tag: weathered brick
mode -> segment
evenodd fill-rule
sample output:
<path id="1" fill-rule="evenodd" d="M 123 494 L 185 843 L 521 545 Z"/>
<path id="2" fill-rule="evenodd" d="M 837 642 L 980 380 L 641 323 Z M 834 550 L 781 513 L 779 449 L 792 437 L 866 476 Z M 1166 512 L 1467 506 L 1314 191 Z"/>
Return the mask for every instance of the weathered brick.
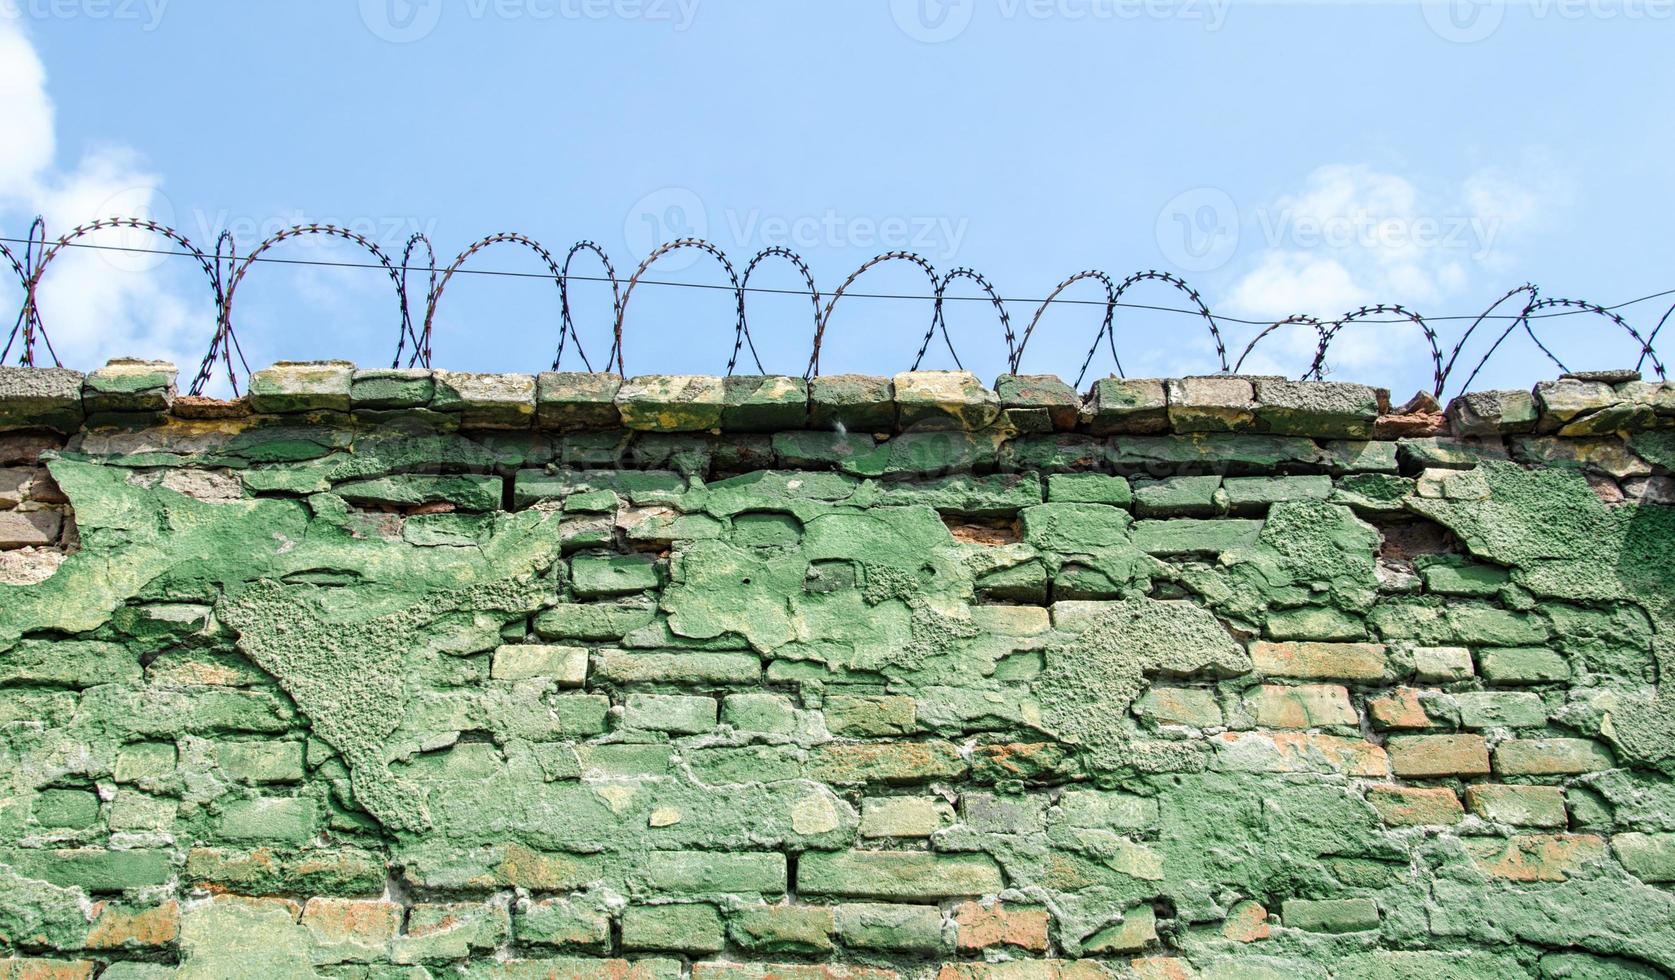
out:
<path id="1" fill-rule="evenodd" d="M 860 833 L 864 838 L 926 838 L 953 821 L 953 808 L 944 801 L 930 798 L 902 796 L 868 797 L 862 801 Z"/>
<path id="2" fill-rule="evenodd" d="M 1043 908 L 1020 907 L 998 903 L 987 906 L 976 902 L 965 902 L 954 908 L 957 948 L 962 951 L 978 951 L 999 947 L 1040 953 L 1047 951 L 1050 914 Z"/>
<path id="3" fill-rule="evenodd" d="M 833 948 L 831 936 L 834 926 L 834 910 L 829 906 L 780 905 L 746 906 L 733 912 L 729 918 L 728 934 L 734 944 L 749 952 L 763 954 L 816 954 L 828 952 Z"/>
<path id="4" fill-rule="evenodd" d="M 1199 728 L 1217 727 L 1223 723 L 1222 711 L 1214 693 L 1206 690 L 1190 688 L 1153 687 L 1144 694 L 1135 705 L 1135 711 L 1142 717 L 1161 725 L 1176 725 Z"/>
<path id="5" fill-rule="evenodd" d="M 1226 376 L 1172 379 L 1165 382 L 1168 399 L 1168 416 L 1171 428 L 1177 433 L 1242 431 L 1254 428 L 1256 420 L 1254 410 L 1255 390 L 1248 379 Z"/>
<path id="6" fill-rule="evenodd" d="M 1048 502 L 1089 503 L 1126 507 L 1131 504 L 1133 497 L 1129 481 L 1122 477 L 1093 473 L 1054 473 L 1046 477 L 1047 497 Z"/>
<path id="7" fill-rule="evenodd" d="M 1611 848 L 1617 859 L 1629 872 L 1644 881 L 1656 883 L 1675 882 L 1675 833 L 1622 833 L 1611 837 Z"/>
<path id="8" fill-rule="evenodd" d="M 1420 729 L 1431 727 L 1433 723 L 1423 706 L 1420 692 L 1410 688 L 1397 688 L 1387 694 L 1367 699 L 1368 715 L 1374 727 L 1381 730 Z"/>
<path id="9" fill-rule="evenodd" d="M 1414 670 L 1415 679 L 1422 682 L 1443 683 L 1467 679 L 1474 673 L 1470 650 L 1460 647 L 1420 647 L 1413 650 Z"/>
<path id="10" fill-rule="evenodd" d="M 1524 692 L 1495 691 L 1491 692 L 1464 692 L 1453 695 L 1450 699 L 1458 709 L 1462 728 L 1542 727 L 1547 723 L 1548 713 L 1545 704 L 1538 695 Z"/>
<path id="11" fill-rule="evenodd" d="M 578 687 L 585 682 L 588 664 L 588 652 L 585 648 L 534 644 L 517 644 L 498 647 L 492 661 L 491 677 L 500 680 L 521 680 L 533 678 L 548 678 L 563 686 Z"/>
<path id="12" fill-rule="evenodd" d="M 1610 769 L 1615 765 L 1611 755 L 1604 746 L 1591 740 L 1568 738 L 1546 738 L 1542 739 L 1514 739 L 1500 743 L 1495 750 L 1495 772 L 1504 775 L 1531 775 L 1535 776 L 1574 775 Z"/>
<path id="13" fill-rule="evenodd" d="M 1387 825 L 1400 827 L 1429 825 L 1450 826 L 1459 822 L 1464 813 L 1459 799 L 1452 789 L 1391 786 L 1370 787 L 1367 793 L 1368 801 Z"/>
<path id="14" fill-rule="evenodd" d="M 261 797 L 233 802 L 223 810 L 218 827 L 219 833 L 228 841 L 301 844 L 313 838 L 319 828 L 320 816 L 317 801 L 307 797 Z"/>
<path id="15" fill-rule="evenodd" d="M 1563 791 L 1557 787 L 1514 785 L 1475 784 L 1465 788 L 1466 807 L 1479 817 L 1492 822 L 1520 826 L 1551 828 L 1563 828 L 1568 824 Z"/>
<path id="16" fill-rule="evenodd" d="M 581 372 L 543 372 L 536 377 L 536 418 L 541 427 L 564 431 L 613 429 L 622 422 L 615 400 L 622 385 L 622 378 L 617 374 Z"/>
<path id="17" fill-rule="evenodd" d="M 235 778 L 255 783 L 300 783 L 304 777 L 303 743 L 299 741 L 269 742 L 239 742 L 223 742 L 218 745 L 218 757 L 221 768 Z"/>
<path id="18" fill-rule="evenodd" d="M 724 928 L 720 916 L 714 907 L 709 905 L 658 905 L 654 906 L 632 906 L 623 914 L 621 940 L 624 949 L 681 952 L 699 955 L 718 952 L 725 946 Z"/>
<path id="19" fill-rule="evenodd" d="M 563 898 L 548 898 L 519 904 L 513 919 L 513 933 L 519 943 L 578 951 L 601 952 L 608 950 L 610 945 L 610 920 L 604 913 L 580 900 L 574 901 Z"/>
<path id="20" fill-rule="evenodd" d="M 1097 435 L 1162 433 L 1169 430 L 1168 400 L 1164 382 L 1160 380 L 1111 377 L 1095 381 L 1086 403 L 1089 429 Z"/>
<path id="21" fill-rule="evenodd" d="M 901 975 L 892 969 L 840 964 L 774 963 L 739 963 L 723 961 L 705 961 L 692 964 L 692 980 L 900 980 Z"/>
<path id="22" fill-rule="evenodd" d="M 1094 955 L 1137 952 L 1158 941 L 1155 910 L 1148 904 L 1125 909 L 1121 923 L 1104 927 L 1084 941 L 1085 950 Z"/>
<path id="23" fill-rule="evenodd" d="M 1135 523 L 1133 533 L 1134 545 L 1149 555 L 1168 556 L 1199 554 L 1220 554 L 1227 551 L 1254 546 L 1261 532 L 1262 522 L 1253 520 L 1176 518 L 1167 520 L 1142 520 Z"/>
<path id="24" fill-rule="evenodd" d="M 1298 729 L 1357 724 L 1358 716 L 1350 701 L 1347 689 L 1336 685 L 1300 685 L 1294 686 L 1262 685 L 1246 702 L 1257 725 L 1265 727 Z"/>
<path id="25" fill-rule="evenodd" d="M 643 694 L 630 694 L 627 699 L 623 721 L 627 727 L 678 734 L 697 734 L 712 730 L 718 722 L 718 704 L 713 697 Z"/>
<path id="26" fill-rule="evenodd" d="M 95 793 L 89 790 L 47 789 L 36 795 L 30 809 L 31 815 L 36 823 L 46 827 L 77 829 L 90 827 L 98 820 L 100 812 L 100 801 Z"/>
<path id="27" fill-rule="evenodd" d="M 736 693 L 726 695 L 722 703 L 721 721 L 743 731 L 769 733 L 790 733 L 796 725 L 795 710 L 789 700 L 781 695 L 749 693 Z"/>
<path id="28" fill-rule="evenodd" d="M 1155 826 L 1159 818 L 1160 808 L 1157 800 L 1128 793 L 1110 791 L 1071 789 L 1064 792 L 1059 799 L 1059 810 L 1057 818 L 1074 827 L 1126 830 L 1146 830 Z"/>
<path id="29" fill-rule="evenodd" d="M 303 909 L 301 920 L 314 941 L 314 962 L 322 964 L 383 962 L 389 954 L 390 945 L 401 928 L 404 909 L 401 905 L 381 899 L 365 900 L 316 897 L 308 900 Z"/>
<path id="30" fill-rule="evenodd" d="M 798 892 L 805 895 L 915 902 L 932 902 L 950 898 L 982 896 L 997 893 L 1005 887 L 998 865 L 986 855 L 934 854 L 923 852 L 854 851 L 846 852 L 808 852 L 799 862 L 796 885 Z"/>
<path id="31" fill-rule="evenodd" d="M 909 784 L 962 777 L 967 771 L 967 765 L 956 746 L 946 741 L 924 741 L 869 744 L 827 744 L 819 747 L 810 754 L 807 773 L 812 778 L 831 783 L 862 783 Z"/>
<path id="32" fill-rule="evenodd" d="M 91 980 L 98 964 L 90 960 L 76 960 L 48 957 L 10 957 L 0 958 L 0 980 Z"/>
<path id="33" fill-rule="evenodd" d="M 1604 838 L 1589 834 L 1528 834 L 1505 839 L 1494 838 L 1470 839 L 1464 841 L 1467 854 L 1478 869 L 1490 877 L 1522 882 L 1551 882 L 1564 881 L 1590 863 L 1605 859 L 1606 847 Z"/>
<path id="34" fill-rule="evenodd" d="M 179 902 L 171 899 L 152 906 L 130 906 L 99 902 L 93 906 L 94 918 L 85 940 L 85 947 L 90 950 L 140 950 L 164 948 L 175 944 L 179 937 L 181 917 Z"/>
<path id="35" fill-rule="evenodd" d="M 98 848 L 42 850 L 29 849 L 0 851 L 0 863 L 9 864 L 21 874 L 64 887 L 77 887 L 93 893 L 108 893 L 159 885 L 168 880 L 172 873 L 171 854 L 162 850 L 107 850 Z"/>
<path id="36" fill-rule="evenodd" d="M 434 391 L 430 407 L 438 411 L 459 414 L 461 426 L 477 429 L 524 429 L 532 426 L 536 416 L 537 386 L 535 377 L 529 375 L 436 371 L 434 375 Z"/>
<path id="37" fill-rule="evenodd" d="M 423 903 L 410 907 L 405 932 L 393 939 L 389 961 L 396 964 L 413 964 L 457 960 L 494 949 L 510 937 L 511 923 L 509 910 L 501 905 L 472 903 Z"/>
<path id="38" fill-rule="evenodd" d="M 1332 479 L 1324 474 L 1274 477 L 1230 477 L 1222 481 L 1221 488 L 1228 506 L 1233 513 L 1244 514 L 1265 512 L 1271 504 L 1287 501 L 1306 500 L 1324 501 L 1331 496 L 1333 489 Z"/>
<path id="39" fill-rule="evenodd" d="M 1378 907 L 1372 899 L 1364 898 L 1326 900 L 1287 899 L 1282 905 L 1282 919 L 1287 927 L 1316 932 L 1341 933 L 1364 931 L 1379 928 L 1380 918 Z"/>
<path id="40" fill-rule="evenodd" d="M 1482 737 L 1474 735 L 1402 735 L 1391 737 L 1387 745 L 1392 767 L 1398 776 L 1416 778 L 1487 775 L 1490 770 L 1487 745 Z"/>
<path id="41" fill-rule="evenodd" d="M 1243 732 L 1218 735 L 1212 739 L 1218 768 L 1241 772 L 1329 772 L 1376 778 L 1389 776 L 1391 763 L 1384 748 L 1364 740 L 1315 733 L 1283 732 L 1271 734 Z"/>
<path id="42" fill-rule="evenodd" d="M 1000 404 L 997 394 L 987 388 L 971 373 L 958 371 L 914 371 L 895 374 L 892 384 L 898 415 L 898 424 L 904 431 L 942 428 L 959 429 L 980 429 L 991 424 L 999 416 Z"/>
<path id="43" fill-rule="evenodd" d="M 840 904 L 835 908 L 834 934 L 846 946 L 858 949 L 902 953 L 930 954 L 943 950 L 947 945 L 943 937 L 943 920 L 941 912 L 936 907 L 872 903 Z"/>
<path id="44" fill-rule="evenodd" d="M 1008 834 L 1040 834 L 1044 817 L 1044 803 L 1037 798 L 981 792 L 963 793 L 960 803 L 962 820 L 965 826 L 981 833 Z"/>
<path id="45" fill-rule="evenodd" d="M 787 885 L 787 863 L 784 854 L 740 852 L 671 851 L 649 851 L 638 860 L 634 876 L 643 883 L 649 894 L 686 896 L 720 894 L 757 894 L 771 896 L 785 893 Z"/>
<path id="46" fill-rule="evenodd" d="M 1485 679 L 1495 684 L 1535 684 L 1567 681 L 1570 676 L 1570 666 L 1562 656 L 1547 649 L 1535 648 L 1497 648 L 1480 650 L 1478 656 L 1481 672 Z"/>
<path id="47" fill-rule="evenodd" d="M 878 737 L 912 733 L 917 726 L 916 703 L 912 697 L 896 695 L 863 695 L 831 694 L 824 700 L 823 713 L 828 730 L 834 735 L 842 737 Z"/>
<path id="48" fill-rule="evenodd" d="M 1205 476 L 1182 476 L 1137 483 L 1134 487 L 1134 501 L 1137 514 L 1143 518 L 1216 516 L 1228 510 L 1227 496 L 1221 492 L 1222 478 L 1218 475 Z"/>
<path id="49" fill-rule="evenodd" d="M 248 397 L 251 410 L 258 413 L 297 413 L 319 411 L 349 411 L 354 365 L 346 361 L 289 362 L 281 361 L 266 369 L 257 371 L 250 376 Z"/>
<path id="50" fill-rule="evenodd" d="M 1254 670 L 1270 676 L 1304 679 L 1336 679 L 1352 681 L 1376 681 L 1383 678 L 1387 670 L 1386 651 L 1384 645 L 1367 643 L 1277 642 L 1259 641 L 1252 644 L 1250 652 Z"/>
<path id="51" fill-rule="evenodd" d="M 606 598 L 636 594 L 657 587 L 661 581 L 655 563 L 646 555 L 619 555 L 585 554 L 576 556 L 571 565 L 571 584 L 578 598 Z"/>

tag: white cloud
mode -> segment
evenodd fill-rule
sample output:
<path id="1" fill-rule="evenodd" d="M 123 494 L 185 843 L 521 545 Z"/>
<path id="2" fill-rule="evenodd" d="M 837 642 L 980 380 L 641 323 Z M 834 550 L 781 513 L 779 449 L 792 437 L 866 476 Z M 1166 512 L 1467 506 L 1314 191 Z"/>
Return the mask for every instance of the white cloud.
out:
<path id="1" fill-rule="evenodd" d="M 171 220 L 171 208 L 160 190 L 161 178 L 146 169 L 134 150 L 120 146 L 94 147 L 69 169 L 59 163 L 53 104 L 47 92 L 45 68 L 17 23 L 0 19 L 0 131 L 8 135 L 0 144 L 0 226 L 8 237 L 23 237 L 36 213 L 45 216 L 49 240 L 95 217 L 132 216 Z M 66 366 L 87 370 L 114 356 L 154 357 L 174 361 L 189 378 L 214 329 L 213 302 L 208 286 L 200 282 L 195 293 L 177 292 L 176 273 L 196 271 L 189 260 L 72 248 L 66 250 L 48 266 L 37 298 L 47 333 L 58 356 Z M 140 231 L 104 230 L 79 240 L 86 243 L 173 249 L 166 240 Z M 6 304 L 22 301 L 15 283 L 0 294 Z M 45 350 L 37 349 L 37 363 L 51 363 Z M 181 263 L 190 268 L 162 267 L 164 263 Z"/>
<path id="2" fill-rule="evenodd" d="M 1364 305 L 1398 303 L 1421 312 L 1453 313 L 1438 307 L 1457 300 L 1470 308 L 1486 279 L 1495 280 L 1486 293 L 1498 296 L 1500 275 L 1513 264 L 1517 240 L 1539 226 L 1568 198 L 1564 184 L 1542 160 L 1530 157 L 1515 169 L 1497 166 L 1481 169 L 1454 183 L 1422 182 L 1365 165 L 1335 164 L 1316 168 L 1295 192 L 1284 194 L 1247 217 L 1243 227 L 1250 267 L 1233 283 L 1223 309 L 1245 318 L 1276 321 L 1297 313 L 1330 321 Z M 1346 327 L 1332 343 L 1328 365 L 1338 373 L 1373 367 L 1386 381 L 1396 364 L 1415 363 L 1430 352 L 1418 328 L 1399 322 Z M 1245 371 L 1296 375 L 1307 367 L 1315 351 L 1314 332 L 1302 326 L 1274 332 L 1246 361 Z M 1248 327 L 1234 346 L 1234 357 L 1260 328 Z"/>

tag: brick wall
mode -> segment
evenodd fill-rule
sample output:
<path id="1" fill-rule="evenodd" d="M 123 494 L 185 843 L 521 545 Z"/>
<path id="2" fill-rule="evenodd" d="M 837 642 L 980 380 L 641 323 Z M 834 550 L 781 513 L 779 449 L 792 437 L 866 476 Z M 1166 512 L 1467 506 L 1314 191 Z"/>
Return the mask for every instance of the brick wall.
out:
<path id="1" fill-rule="evenodd" d="M 880 379 L 525 377 L 288 364 L 259 373 L 238 403 L 177 397 L 168 365 L 122 360 L 96 372 L 0 370 L 0 977 L 681 978 L 700 980 L 1147 978 L 1652 977 L 1675 971 L 1675 390 L 1619 371 L 1397 408 L 1376 388 L 1263 379 L 1103 380 L 1085 398 L 1054 379 L 923 373 Z"/>

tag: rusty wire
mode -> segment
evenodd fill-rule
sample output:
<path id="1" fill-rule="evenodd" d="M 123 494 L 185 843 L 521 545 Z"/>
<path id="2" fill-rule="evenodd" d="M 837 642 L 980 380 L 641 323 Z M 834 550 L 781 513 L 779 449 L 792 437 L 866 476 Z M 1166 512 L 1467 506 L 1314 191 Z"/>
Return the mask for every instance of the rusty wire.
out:
<path id="1" fill-rule="evenodd" d="M 1654 344 L 1675 313 L 1673 304 L 1645 335 L 1613 309 L 1583 300 L 1542 297 L 1537 286 L 1527 283 L 1508 291 L 1476 317 L 1427 317 L 1397 304 L 1366 305 L 1331 321 L 1300 314 L 1263 324 L 1214 314 L 1192 286 L 1175 274 L 1149 269 L 1116 281 L 1102 270 L 1088 269 L 1064 279 L 1042 300 L 1008 300 L 975 269 L 960 267 L 941 275 L 925 257 L 906 251 L 887 252 L 863 262 L 831 294 L 823 296 L 806 261 L 790 248 L 770 247 L 755 253 L 740 274 L 722 248 L 701 239 L 679 239 L 655 248 L 623 282 L 606 251 L 592 240 L 573 244 L 560 264 L 538 240 L 505 231 L 478 239 L 439 269 L 432 243 L 421 233 L 408 238 L 398 264 L 376 242 L 352 230 L 329 224 L 294 225 L 266 238 L 241 257 L 231 232 L 222 231 L 208 254 L 179 231 L 149 219 L 113 216 L 80 225 L 49 241 L 44 220 L 36 217 L 24 239 L 0 239 L 0 253 L 23 289 L 23 302 L 0 355 L 3 364 L 17 348 L 19 365 L 35 365 L 38 346 L 59 365 L 38 301 L 47 267 L 69 247 L 117 248 L 80 241 L 103 229 L 131 229 L 157 235 L 180 250 L 120 249 L 192 257 L 208 280 L 216 319 L 208 348 L 188 391 L 200 395 L 221 366 L 234 393 L 250 372 L 232 317 L 238 287 L 258 260 L 383 269 L 398 296 L 399 331 L 392 367 L 431 368 L 437 312 L 446 287 L 472 257 L 493 245 L 512 244 L 534 253 L 545 267 L 544 274 L 558 289 L 559 309 L 554 370 L 561 370 L 567 349 L 573 349 L 585 370 L 594 371 L 571 311 L 571 281 L 609 283 L 612 295 L 611 347 L 602 369 L 625 374 L 624 333 L 629 303 L 638 286 L 650 284 L 724 290 L 734 294 L 733 342 L 726 370 L 731 376 L 747 350 L 756 372 L 764 372 L 747 316 L 747 295 L 758 292 L 808 296 L 812 317 L 812 341 L 804 379 L 817 378 L 837 302 L 847 295 L 930 300 L 930 321 L 910 368 L 918 369 L 939 334 L 955 365 L 964 367 L 946 319 L 950 299 L 987 301 L 994 311 L 1008 372 L 1021 373 L 1026 349 L 1053 304 L 1100 305 L 1104 311 L 1075 383 L 1080 389 L 1103 343 L 1118 375 L 1123 375 L 1117 310 L 1131 308 L 1191 315 L 1202 321 L 1214 349 L 1215 371 L 1239 373 L 1258 347 L 1291 326 L 1314 331 L 1314 353 L 1301 378 L 1326 378 L 1333 343 L 1351 327 L 1409 325 L 1421 334 L 1432 364 L 1433 395 L 1440 399 L 1460 370 L 1468 343 L 1490 319 L 1507 321 L 1489 343 L 1457 391 L 1467 391 L 1513 333 L 1522 332 L 1561 372 L 1570 370 L 1537 333 L 1534 320 L 1573 314 L 1602 318 L 1638 345 L 1637 370 L 1649 365 L 1661 380 L 1667 373 Z M 680 250 L 699 250 L 714 259 L 726 277 L 726 285 L 649 280 L 645 275 L 660 258 Z M 346 241 L 371 256 L 370 264 L 265 258 L 265 253 L 288 240 L 322 235 Z M 880 265 L 906 262 L 925 275 L 930 294 L 918 297 L 852 292 L 857 280 Z M 1128 290 L 1155 281 L 1186 297 L 1186 308 L 1124 302 Z M 752 287 L 752 277 L 767 260 L 782 260 L 798 274 L 799 289 Z M 1222 326 L 1226 322 L 1262 326 L 1230 366 Z M 1471 320 L 1445 357 L 1435 320 Z M 1008 302 L 1039 302 L 1021 335 L 1014 332 Z M 1103 300 L 1062 299 L 1062 294 L 1084 280 L 1103 287 Z M 585 252 L 598 261 L 604 277 L 573 274 L 571 264 Z M 949 290 L 957 280 L 969 280 L 982 295 L 952 297 Z M 475 274 L 525 275 L 467 269 Z M 22 243 L 21 255 L 3 242 Z M 413 295 L 422 286 L 422 302 Z"/>

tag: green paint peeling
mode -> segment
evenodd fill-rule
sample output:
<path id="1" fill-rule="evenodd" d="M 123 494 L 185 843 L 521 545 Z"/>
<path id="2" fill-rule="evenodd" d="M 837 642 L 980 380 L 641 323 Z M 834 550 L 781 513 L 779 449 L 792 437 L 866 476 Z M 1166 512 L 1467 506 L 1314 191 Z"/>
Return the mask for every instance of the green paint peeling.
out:
<path id="1" fill-rule="evenodd" d="M 0 589 L 0 976 L 152 976 L 810 978 L 1356 977 L 1631 977 L 1675 975 L 1675 507 L 1622 499 L 1641 480 L 1669 480 L 1665 433 L 1463 446 L 1445 440 L 1342 443 L 1271 434 L 1018 435 L 1007 416 L 943 392 L 914 409 L 916 424 L 995 424 L 979 431 L 802 432 L 714 436 L 717 415 L 754 429 L 802 423 L 801 383 L 779 378 L 703 387 L 701 404 L 680 402 L 683 379 L 655 379 L 630 392 L 630 432 L 462 434 L 452 419 L 166 422 L 135 431 L 92 430 L 44 464 L 73 518 L 75 548 L 38 580 Z M 814 416 L 873 418 L 884 390 L 817 379 L 814 391 L 858 401 Z M 356 379 L 380 404 L 422 398 L 430 377 Z"/>

